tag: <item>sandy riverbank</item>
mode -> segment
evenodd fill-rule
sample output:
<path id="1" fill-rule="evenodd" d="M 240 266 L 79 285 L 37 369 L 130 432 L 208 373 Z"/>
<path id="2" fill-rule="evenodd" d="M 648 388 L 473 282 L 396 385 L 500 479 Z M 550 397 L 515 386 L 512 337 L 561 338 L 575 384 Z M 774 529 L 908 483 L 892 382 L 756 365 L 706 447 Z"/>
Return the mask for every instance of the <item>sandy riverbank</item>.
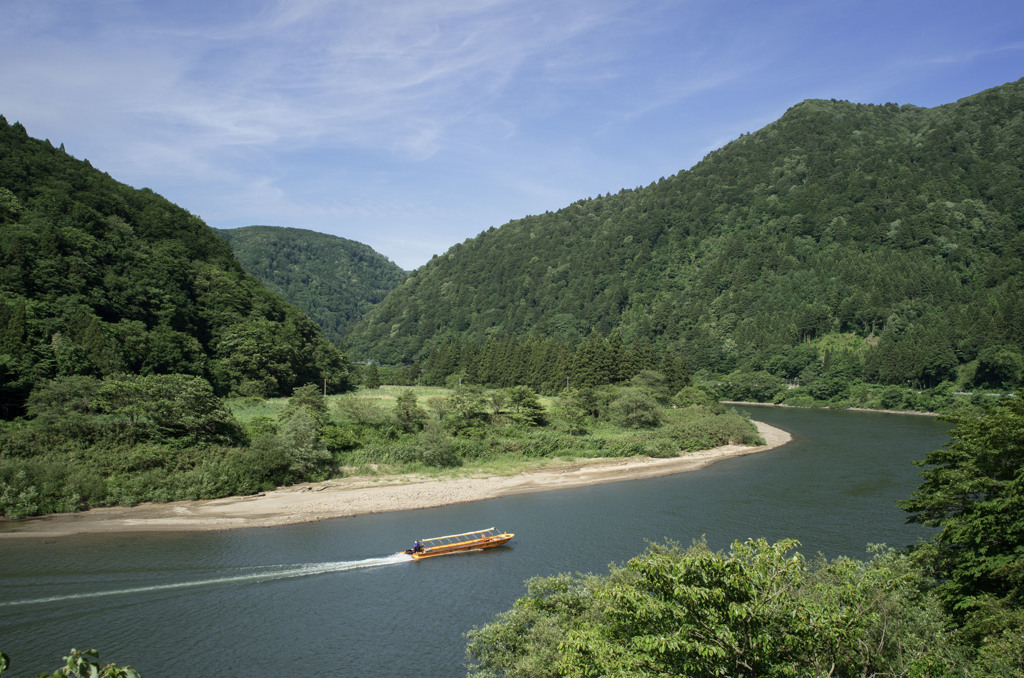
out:
<path id="1" fill-rule="evenodd" d="M 721 459 L 765 451 L 790 442 L 789 432 L 755 421 L 766 444 L 761 446 L 730 445 L 667 459 L 638 458 L 577 460 L 508 476 L 484 476 L 437 480 L 412 476 L 354 477 L 284 488 L 254 496 L 94 509 L 82 513 L 46 516 L 17 521 L 0 520 L 0 539 L 23 537 L 51 537 L 88 533 L 212 530 L 283 525 L 365 514 L 426 508 L 494 498 L 521 493 L 571 488 L 602 483 L 655 477 L 700 469 Z"/>

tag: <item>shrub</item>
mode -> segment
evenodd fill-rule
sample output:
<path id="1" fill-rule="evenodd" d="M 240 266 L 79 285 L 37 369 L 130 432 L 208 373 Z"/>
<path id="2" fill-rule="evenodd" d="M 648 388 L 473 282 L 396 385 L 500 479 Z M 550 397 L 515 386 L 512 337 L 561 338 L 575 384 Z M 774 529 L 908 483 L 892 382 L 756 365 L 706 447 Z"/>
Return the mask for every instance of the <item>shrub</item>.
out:
<path id="1" fill-rule="evenodd" d="M 17 519 L 28 516 L 35 515 L 38 511 L 38 489 L 31 483 L 25 470 L 21 469 L 6 478 L 0 478 L 0 514 L 12 519 Z"/>
<path id="2" fill-rule="evenodd" d="M 656 401 L 650 394 L 638 389 L 631 388 L 625 390 L 619 398 L 612 402 L 610 409 L 612 420 L 619 425 L 630 429 L 655 428 L 661 425 L 661 410 Z"/>
<path id="3" fill-rule="evenodd" d="M 720 414 L 714 414 L 702 408 L 692 407 L 684 411 L 680 417 L 669 424 L 672 437 L 677 441 L 682 451 L 694 451 L 712 448 L 727 444 L 756 444 L 765 442 L 756 434 L 756 429 L 750 421 L 734 411 L 730 411 Z"/>
<path id="4" fill-rule="evenodd" d="M 712 395 L 702 388 L 694 386 L 689 386 L 683 388 L 674 395 L 671 402 L 679 407 L 687 407 L 695 405 L 705 407 L 710 407 L 718 403 Z"/>
<path id="5" fill-rule="evenodd" d="M 457 467 L 462 465 L 462 460 L 456 451 L 451 439 L 440 426 L 433 424 L 426 428 L 419 438 L 422 445 L 422 457 L 425 464 L 432 467 L 445 468 Z"/>

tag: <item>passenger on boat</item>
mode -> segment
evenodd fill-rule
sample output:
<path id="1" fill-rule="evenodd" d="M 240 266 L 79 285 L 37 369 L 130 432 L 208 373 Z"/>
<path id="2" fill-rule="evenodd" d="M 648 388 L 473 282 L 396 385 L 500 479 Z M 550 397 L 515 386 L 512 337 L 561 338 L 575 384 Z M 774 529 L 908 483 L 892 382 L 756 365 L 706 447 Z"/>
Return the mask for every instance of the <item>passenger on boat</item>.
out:
<path id="1" fill-rule="evenodd" d="M 417 553 L 422 552 L 423 548 L 418 539 L 414 543 L 412 550 L 413 553 Z"/>

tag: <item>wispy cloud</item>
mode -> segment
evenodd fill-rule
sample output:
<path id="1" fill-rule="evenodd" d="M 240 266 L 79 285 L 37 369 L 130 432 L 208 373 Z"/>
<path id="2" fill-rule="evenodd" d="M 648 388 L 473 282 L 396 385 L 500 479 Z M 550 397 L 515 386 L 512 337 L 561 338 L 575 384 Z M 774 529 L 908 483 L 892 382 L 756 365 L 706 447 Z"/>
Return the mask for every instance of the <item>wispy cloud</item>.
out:
<path id="1" fill-rule="evenodd" d="M 37 0 L 4 3 L 0 34 L 0 114 L 24 122 L 32 135 L 49 137 L 126 182 L 152 187 L 219 226 L 266 222 L 325 230 L 408 253 L 407 268 L 452 244 L 503 221 L 625 186 L 641 185 L 688 166 L 726 141 L 769 121 L 803 97 L 914 102 L 923 93 L 939 103 L 1024 75 L 1024 7 L 1016 0 L 988 0 L 968 5 L 950 0 L 865 0 L 750 2 L 741 0 L 222 0 Z"/>
<path id="2" fill-rule="evenodd" d="M 552 87 L 578 73 L 580 60 L 600 58 L 572 52 L 572 40 L 615 19 L 616 14 L 595 4 L 555 5 L 501 1 L 473 2 L 452 1 L 431 3 L 407 1 L 375 3 L 291 2 L 271 3 L 237 20 L 224 17 L 215 23 L 155 25 L 148 15 L 130 14 L 121 25 L 101 30 L 103 50 L 76 43 L 53 52 L 54 42 L 44 48 L 51 54 L 39 67 L 51 73 L 64 71 L 73 97 L 116 117 L 136 117 L 173 132 L 177 144 L 185 136 L 211 149 L 231 145 L 314 144 L 385 148 L 421 159 L 442 149 L 450 129 L 481 113 L 524 68 L 539 69 L 547 80 L 536 85 Z M 114 83 L 126 81 L 139 84 L 108 99 L 87 93 L 111 91 Z M 572 63 L 572 69 L 560 68 L 560 62 Z"/>

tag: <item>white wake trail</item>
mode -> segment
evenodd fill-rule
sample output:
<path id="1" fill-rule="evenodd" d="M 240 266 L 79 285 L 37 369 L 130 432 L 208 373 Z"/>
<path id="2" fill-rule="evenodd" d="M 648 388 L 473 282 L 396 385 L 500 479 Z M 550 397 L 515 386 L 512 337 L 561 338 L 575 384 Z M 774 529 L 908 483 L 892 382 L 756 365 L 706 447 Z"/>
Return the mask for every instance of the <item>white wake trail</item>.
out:
<path id="1" fill-rule="evenodd" d="M 262 568 L 256 572 L 199 580 L 121 589 L 60 595 L 41 598 L 11 601 L 0 601 L 0 607 L 4 607 L 76 600 L 159 591 L 182 589 L 221 584 L 238 583 L 252 581 L 269 581 L 377 567 L 413 561 L 411 557 L 403 552 L 388 556 L 349 561 L 327 562 L 285 566 L 273 566 Z"/>

